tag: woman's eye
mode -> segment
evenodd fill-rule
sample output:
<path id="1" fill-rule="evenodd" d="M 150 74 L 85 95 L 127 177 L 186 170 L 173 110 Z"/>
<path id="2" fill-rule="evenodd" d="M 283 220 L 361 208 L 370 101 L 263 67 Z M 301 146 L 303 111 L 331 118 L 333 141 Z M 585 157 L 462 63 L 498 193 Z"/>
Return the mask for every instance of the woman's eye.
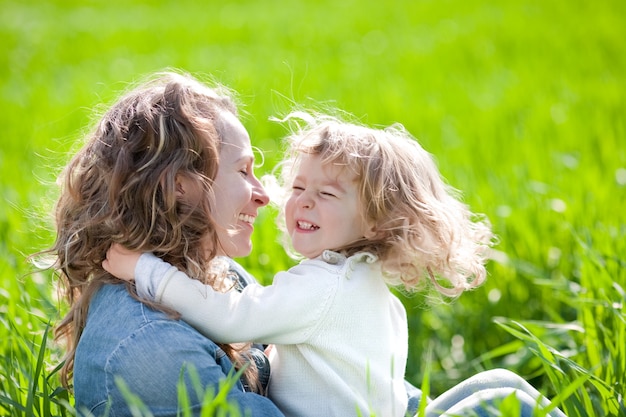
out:
<path id="1" fill-rule="evenodd" d="M 243 169 L 238 172 L 241 174 L 243 175 L 241 176 L 247 177 L 248 175 L 248 171 L 247 169 Z"/>

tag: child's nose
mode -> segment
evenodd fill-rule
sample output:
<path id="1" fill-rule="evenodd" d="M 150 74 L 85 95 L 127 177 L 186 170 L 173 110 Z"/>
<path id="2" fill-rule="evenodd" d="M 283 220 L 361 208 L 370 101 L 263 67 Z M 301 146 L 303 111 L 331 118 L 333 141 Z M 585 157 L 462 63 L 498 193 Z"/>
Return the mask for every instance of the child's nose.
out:
<path id="1" fill-rule="evenodd" d="M 307 192 L 303 192 L 298 198 L 298 203 L 300 207 L 305 208 L 311 208 L 314 206 L 314 202 Z"/>

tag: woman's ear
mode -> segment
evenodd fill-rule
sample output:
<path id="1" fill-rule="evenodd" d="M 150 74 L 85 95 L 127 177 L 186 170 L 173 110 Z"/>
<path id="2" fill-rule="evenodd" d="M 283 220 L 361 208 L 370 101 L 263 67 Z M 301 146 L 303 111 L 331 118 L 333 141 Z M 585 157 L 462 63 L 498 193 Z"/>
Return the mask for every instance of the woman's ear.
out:
<path id="1" fill-rule="evenodd" d="M 193 179 L 186 175 L 181 174 L 177 174 L 175 180 L 175 188 L 176 186 L 175 194 L 177 199 L 183 199 L 191 203 L 196 203 L 200 201 L 201 195 L 201 188 Z"/>
<path id="2" fill-rule="evenodd" d="M 182 199 L 186 193 L 185 189 L 186 187 L 183 183 L 188 181 L 185 177 L 179 174 L 177 174 L 175 180 L 175 194 L 177 199 Z"/>

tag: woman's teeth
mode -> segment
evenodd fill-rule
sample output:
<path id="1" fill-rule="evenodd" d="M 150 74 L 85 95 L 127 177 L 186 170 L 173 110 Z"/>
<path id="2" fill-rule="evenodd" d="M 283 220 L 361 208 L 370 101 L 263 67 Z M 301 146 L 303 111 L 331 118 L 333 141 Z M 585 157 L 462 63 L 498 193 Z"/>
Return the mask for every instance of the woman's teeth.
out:
<path id="1" fill-rule="evenodd" d="M 246 223 L 253 224 L 255 220 L 255 217 L 250 215 L 242 214 L 241 213 L 238 217 L 239 220 L 246 222 Z"/>

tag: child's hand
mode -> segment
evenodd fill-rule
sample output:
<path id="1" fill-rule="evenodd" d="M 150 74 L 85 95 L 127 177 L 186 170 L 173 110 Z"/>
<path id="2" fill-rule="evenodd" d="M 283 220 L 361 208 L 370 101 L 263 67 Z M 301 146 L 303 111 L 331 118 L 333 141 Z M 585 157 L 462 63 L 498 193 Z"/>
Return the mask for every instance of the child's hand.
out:
<path id="1" fill-rule="evenodd" d="M 118 278 L 127 281 L 134 280 L 135 268 L 141 255 L 141 252 L 130 251 L 121 245 L 116 243 L 113 243 L 107 252 L 106 257 L 102 264 L 104 270 Z"/>

